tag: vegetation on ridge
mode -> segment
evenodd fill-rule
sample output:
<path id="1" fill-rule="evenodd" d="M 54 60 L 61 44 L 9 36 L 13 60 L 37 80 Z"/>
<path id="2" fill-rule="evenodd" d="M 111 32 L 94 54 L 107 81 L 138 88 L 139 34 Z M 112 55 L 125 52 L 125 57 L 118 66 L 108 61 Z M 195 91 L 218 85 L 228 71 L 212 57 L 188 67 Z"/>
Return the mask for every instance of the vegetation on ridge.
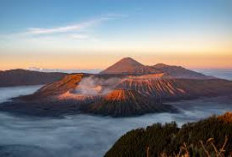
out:
<path id="1" fill-rule="evenodd" d="M 215 148 L 222 148 L 225 144 L 223 154 L 228 157 L 232 151 L 232 122 L 231 124 L 232 113 L 227 113 L 221 116 L 213 116 L 207 119 L 198 122 L 192 123 L 188 123 L 184 125 L 180 128 L 178 128 L 176 123 L 174 122 L 163 125 L 159 123 L 149 126 L 145 129 L 142 128 L 130 131 L 121 137 L 105 155 L 105 157 L 120 157 L 124 156 L 131 157 L 144 157 L 148 155 L 153 157 L 165 155 L 168 156 L 176 156 L 180 152 L 180 148 L 183 148 L 184 144 L 188 152 L 189 156 L 218 156 L 215 150 L 212 146 L 212 140 Z M 209 155 L 206 154 L 206 149 L 209 153 Z"/>

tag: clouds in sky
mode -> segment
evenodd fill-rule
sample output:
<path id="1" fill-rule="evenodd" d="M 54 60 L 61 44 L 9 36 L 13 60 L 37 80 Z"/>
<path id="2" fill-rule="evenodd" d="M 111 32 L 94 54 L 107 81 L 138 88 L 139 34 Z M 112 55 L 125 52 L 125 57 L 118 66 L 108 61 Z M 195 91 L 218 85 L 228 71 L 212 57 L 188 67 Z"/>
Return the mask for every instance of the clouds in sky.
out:
<path id="1" fill-rule="evenodd" d="M 0 34 L 0 41 L 2 40 L 1 39 L 6 41 L 9 40 L 16 40 L 16 41 L 20 39 L 20 41 L 25 40 L 32 40 L 37 39 L 46 41 L 46 39 L 52 39 L 54 42 L 55 40 L 59 41 L 67 39 L 68 40 L 82 40 L 91 39 L 96 40 L 96 39 L 93 34 L 94 32 L 93 28 L 96 26 L 102 25 L 107 22 L 111 20 L 115 20 L 117 19 L 126 17 L 126 15 L 120 14 L 105 14 L 107 15 L 97 17 L 77 23 L 51 27 L 43 27 L 45 28 L 37 27 L 33 27 L 26 28 L 26 31 L 4 34 Z M 91 31 L 88 30 L 91 29 Z"/>
<path id="2" fill-rule="evenodd" d="M 112 19 L 115 17 L 111 16 L 105 16 L 107 17 L 102 17 L 94 19 L 71 25 L 61 26 L 62 27 L 45 28 L 29 28 L 29 30 L 27 32 L 28 34 L 37 35 L 49 34 L 58 33 L 63 33 L 76 31 L 80 31 L 90 27 L 92 27 L 96 25 Z"/>

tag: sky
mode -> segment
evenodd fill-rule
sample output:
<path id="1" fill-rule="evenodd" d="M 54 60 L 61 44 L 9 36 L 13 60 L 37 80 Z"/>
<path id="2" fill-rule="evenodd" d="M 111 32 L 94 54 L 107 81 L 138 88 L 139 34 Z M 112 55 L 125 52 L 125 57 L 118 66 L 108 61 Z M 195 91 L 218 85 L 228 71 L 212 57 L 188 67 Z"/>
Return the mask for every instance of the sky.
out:
<path id="1" fill-rule="evenodd" d="M 103 69 L 124 57 L 131 57 L 146 65 L 153 65 L 159 63 L 164 63 L 174 65 L 180 65 L 191 68 L 232 68 L 232 0 L 82 0 L 39 0 L 35 1 L 29 0 L 0 0 L 0 70 L 4 70 L 18 68 L 30 68 L 32 67 L 54 69 L 52 68 L 67 69 Z"/>

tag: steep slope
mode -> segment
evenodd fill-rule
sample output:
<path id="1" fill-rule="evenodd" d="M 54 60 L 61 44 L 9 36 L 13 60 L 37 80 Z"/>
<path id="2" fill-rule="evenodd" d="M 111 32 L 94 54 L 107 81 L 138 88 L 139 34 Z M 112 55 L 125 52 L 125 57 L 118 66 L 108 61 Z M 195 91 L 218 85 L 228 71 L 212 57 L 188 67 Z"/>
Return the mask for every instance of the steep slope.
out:
<path id="1" fill-rule="evenodd" d="M 147 96 L 152 97 L 158 100 L 158 99 L 175 98 L 185 96 L 189 95 L 188 94 L 181 86 L 179 87 L 176 86 L 175 80 L 171 79 L 150 79 L 136 78 L 138 79 L 131 78 L 133 79 L 129 78 L 121 81 L 117 86 L 117 88 L 120 88 L 132 90 L 138 91 L 137 92 Z"/>
<path id="2" fill-rule="evenodd" d="M 109 115 L 115 117 L 138 115 L 147 113 L 158 112 L 177 112 L 177 111 L 174 107 L 167 105 L 161 104 L 133 90 L 117 89 L 115 89 L 99 101 L 97 101 L 88 105 L 84 105 L 81 109 L 85 112 L 104 115 Z"/>
<path id="3" fill-rule="evenodd" d="M 174 78 L 180 78 L 197 79 L 211 79 L 214 77 L 207 76 L 203 74 L 190 70 L 184 68 L 180 66 L 172 66 L 160 63 L 158 64 L 157 64 L 153 66 L 152 67 L 158 71 L 159 71 L 166 74 L 168 76 Z"/>
<path id="4" fill-rule="evenodd" d="M 61 79 L 67 74 L 63 73 L 53 73 L 39 72 L 26 70 L 20 69 L 16 69 L 14 70 L 0 71 L 0 87 L 14 86 L 31 85 L 37 85 L 50 83 Z"/>
<path id="5" fill-rule="evenodd" d="M 157 74 L 133 75 L 125 75 L 124 77 L 118 78 L 114 77 L 114 75 L 108 75 L 107 78 L 103 76 L 99 75 L 75 74 L 71 74 L 66 76 L 61 80 L 47 85 L 43 87 L 36 92 L 32 95 L 23 97 L 23 98 L 27 98 L 31 97 L 31 99 L 40 98 L 46 98 L 52 96 L 57 96 L 66 93 L 64 97 L 69 95 L 69 96 L 74 98 L 77 94 L 84 95 L 99 95 L 105 94 L 112 89 L 118 89 L 133 90 L 143 95 L 151 98 L 157 100 L 181 99 L 186 98 L 193 98 L 201 96 L 212 96 L 229 94 L 232 90 L 232 82 L 227 80 L 219 79 L 182 79 L 166 78 L 164 73 Z"/>
<path id="6" fill-rule="evenodd" d="M 116 142 L 112 147 L 105 155 L 105 157 L 131 156 L 136 157 L 143 157 L 147 156 L 147 149 L 149 146 L 149 156 L 177 156 L 172 154 L 178 154 L 185 144 L 187 149 L 190 154 L 185 156 L 195 157 L 196 156 L 208 156 L 204 151 L 205 148 L 211 156 L 217 156 L 214 148 L 216 148 L 220 151 L 224 144 L 223 155 L 220 156 L 231 156 L 232 148 L 232 122 L 227 120 L 232 118 L 232 113 L 227 113 L 218 117 L 214 116 L 197 122 L 184 124 L 180 129 L 176 123 L 170 123 L 163 125 L 159 123 L 148 126 L 145 128 L 141 128 L 129 131 L 119 139 Z M 212 139 L 215 147 L 212 146 L 211 142 L 207 139 Z M 201 141 L 204 143 L 204 149 L 203 148 L 199 141 Z M 228 141 L 225 142 L 225 136 L 228 136 Z M 182 151 L 183 153 L 186 151 Z"/>
<path id="7" fill-rule="evenodd" d="M 131 78 L 123 79 L 117 86 L 117 88 L 121 88 L 130 90 L 134 90 L 140 93 L 149 97 L 153 97 L 153 99 L 161 101 L 172 100 L 190 99 L 200 97 L 206 96 L 207 97 L 225 95 L 229 95 L 232 91 L 232 82 L 230 81 L 219 79 L 167 79 L 163 78 L 149 79 L 138 79 L 141 77 L 136 77 L 132 79 Z"/>
<path id="8" fill-rule="evenodd" d="M 84 74 L 68 74 L 70 75 L 66 75 L 63 79 L 50 84 L 46 85 L 37 91 L 33 94 L 31 95 L 23 96 L 19 97 L 19 99 L 24 100 L 32 100 L 48 98 L 54 96 L 61 94 L 62 94 L 71 90 L 75 89 L 78 84 L 84 76 Z"/>
<path id="9" fill-rule="evenodd" d="M 153 73 L 157 73 L 159 72 L 155 70 L 151 67 L 147 66 L 145 66 L 131 58 L 127 57 L 129 58 L 124 58 L 119 61 L 106 69 L 107 70 L 102 71 L 101 74 L 140 74 Z"/>
<path id="10" fill-rule="evenodd" d="M 71 75 L 67 75 L 64 79 L 47 85 L 43 87 L 36 92 L 34 94 L 20 97 L 11 102 L 0 105 L 0 110 L 2 111 L 25 114 L 36 115 L 49 115 L 56 116 L 66 114 L 72 114 L 81 112 L 85 113 L 89 113 L 119 117 L 120 116 L 128 116 L 137 115 L 154 112 L 176 112 L 176 109 L 171 106 L 162 104 L 168 101 L 198 98 L 203 96 L 208 97 L 224 95 L 228 95 L 232 93 L 232 82 L 227 80 L 217 79 L 171 79 L 163 78 L 163 74 L 130 75 L 129 76 L 119 77 L 115 80 L 115 75 L 108 75 L 108 77 L 96 75 L 91 75 L 91 76 L 80 74 L 73 74 Z"/>
<path id="11" fill-rule="evenodd" d="M 181 79 L 165 78 L 163 74 L 132 75 L 116 79 L 113 74 L 111 77 L 105 78 L 104 77 L 91 75 L 89 78 L 88 75 L 78 74 L 71 74 L 73 75 L 68 75 L 61 80 L 47 85 L 43 87 L 33 94 L 28 96 L 23 96 L 19 98 L 22 100 L 31 100 L 42 99 L 57 96 L 61 99 L 76 99 L 91 98 L 91 100 L 94 96 L 101 96 L 107 93 L 113 89 L 118 89 L 133 90 L 144 96 L 148 97 L 152 99 L 160 102 L 168 100 L 173 100 L 190 99 L 199 97 L 204 96 L 214 96 L 227 95 L 232 92 L 232 82 L 227 80 L 219 79 Z"/>

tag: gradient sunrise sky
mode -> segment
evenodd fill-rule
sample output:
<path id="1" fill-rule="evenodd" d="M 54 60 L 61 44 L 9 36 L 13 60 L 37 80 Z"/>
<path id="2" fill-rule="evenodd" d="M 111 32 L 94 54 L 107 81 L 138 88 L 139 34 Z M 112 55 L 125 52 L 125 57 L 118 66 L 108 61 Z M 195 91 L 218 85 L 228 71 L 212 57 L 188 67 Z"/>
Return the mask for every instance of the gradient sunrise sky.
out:
<path id="1" fill-rule="evenodd" d="M 112 64 L 123 57 L 132 57 L 144 64 L 151 65 L 162 62 L 162 63 L 180 65 L 191 68 L 232 68 L 232 0 L 84 0 L 82 1 L 76 0 L 2 0 L 0 2 L 0 70 L 19 68 L 38 67 L 42 68 L 81 69 L 104 68 Z"/>

